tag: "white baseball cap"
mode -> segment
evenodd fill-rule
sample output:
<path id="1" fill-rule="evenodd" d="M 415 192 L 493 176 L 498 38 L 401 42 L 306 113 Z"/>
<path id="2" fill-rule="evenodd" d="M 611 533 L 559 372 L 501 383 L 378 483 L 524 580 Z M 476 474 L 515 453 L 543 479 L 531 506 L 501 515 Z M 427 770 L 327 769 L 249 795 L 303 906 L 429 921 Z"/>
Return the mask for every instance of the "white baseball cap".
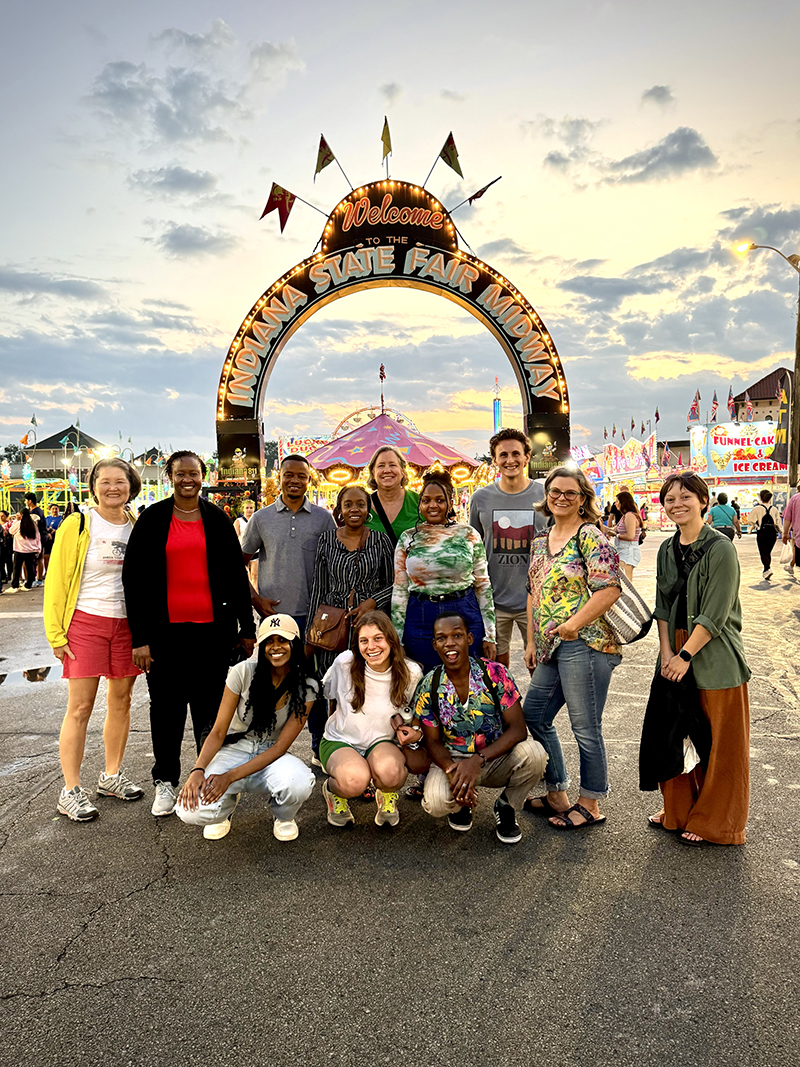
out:
<path id="1" fill-rule="evenodd" d="M 264 619 L 261 623 L 258 630 L 257 643 L 259 645 L 274 633 L 287 640 L 300 639 L 299 627 L 295 620 L 288 614 L 274 614 Z"/>

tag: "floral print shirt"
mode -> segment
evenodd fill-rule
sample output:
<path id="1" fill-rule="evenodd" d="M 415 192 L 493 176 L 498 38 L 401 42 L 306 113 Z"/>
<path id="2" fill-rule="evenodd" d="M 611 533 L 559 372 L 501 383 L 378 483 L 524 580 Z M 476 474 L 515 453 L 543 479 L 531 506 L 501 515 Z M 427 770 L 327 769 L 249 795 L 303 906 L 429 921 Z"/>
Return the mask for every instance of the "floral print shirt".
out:
<path id="1" fill-rule="evenodd" d="M 402 640 L 410 591 L 433 595 L 453 593 L 474 585 L 487 641 L 495 642 L 495 610 L 483 539 L 473 527 L 461 523 L 448 526 L 423 523 L 418 527 L 407 530 L 400 536 L 395 552 L 395 572 L 391 614 L 393 623 Z"/>
<path id="2" fill-rule="evenodd" d="M 462 704 L 453 684 L 442 667 L 437 702 L 432 706 L 430 690 L 433 672 L 429 672 L 418 685 L 415 697 L 415 713 L 425 725 L 441 729 L 443 743 L 452 754 L 469 755 L 481 751 L 496 740 L 504 731 L 504 720 L 497 711 L 493 697 L 486 687 L 481 663 L 470 656 L 469 696 L 466 707 Z M 503 665 L 492 661 L 485 661 L 487 672 L 497 692 L 502 709 L 507 709 L 520 699 L 520 693 L 513 678 Z"/>
<path id="3" fill-rule="evenodd" d="M 561 639 L 551 631 L 572 617 L 590 598 L 594 592 L 611 587 L 621 587 L 618 553 L 600 530 L 587 522 L 555 555 L 550 553 L 548 531 L 536 536 L 532 542 L 528 578 L 532 607 L 533 634 L 537 664 L 549 661 Z M 579 636 L 589 647 L 606 653 L 619 654 L 620 649 L 606 620 L 602 616 L 578 631 Z M 580 549 L 577 540 L 580 536 Z"/>

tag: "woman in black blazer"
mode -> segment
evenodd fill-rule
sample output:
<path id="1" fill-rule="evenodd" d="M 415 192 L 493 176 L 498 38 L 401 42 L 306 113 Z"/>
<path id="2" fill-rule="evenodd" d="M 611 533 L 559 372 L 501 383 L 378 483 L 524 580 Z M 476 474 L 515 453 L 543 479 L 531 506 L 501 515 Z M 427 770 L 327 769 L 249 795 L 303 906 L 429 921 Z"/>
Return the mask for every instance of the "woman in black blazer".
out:
<path id="1" fill-rule="evenodd" d="M 173 486 L 173 496 L 148 507 L 139 518 L 131 534 L 123 567 L 123 582 L 135 664 L 146 671 L 150 698 L 150 724 L 155 761 L 152 771 L 155 788 L 153 815 L 169 815 L 174 810 L 180 776 L 180 754 L 188 706 L 198 753 L 205 733 L 216 717 L 235 645 L 249 656 L 255 645 L 255 628 L 247 576 L 238 539 L 225 513 L 200 497 L 206 464 L 194 452 L 180 451 L 170 456 L 164 469 Z"/>

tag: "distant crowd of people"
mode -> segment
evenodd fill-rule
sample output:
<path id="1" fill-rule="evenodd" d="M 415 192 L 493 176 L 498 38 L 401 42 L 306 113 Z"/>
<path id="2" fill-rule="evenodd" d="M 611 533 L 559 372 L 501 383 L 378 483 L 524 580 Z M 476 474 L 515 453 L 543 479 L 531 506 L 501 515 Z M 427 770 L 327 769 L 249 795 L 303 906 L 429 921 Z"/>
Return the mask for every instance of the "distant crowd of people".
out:
<path id="1" fill-rule="evenodd" d="M 176 815 L 214 840 L 226 836 L 242 792 L 264 793 L 278 841 L 298 837 L 297 813 L 310 796 L 320 767 L 326 819 L 335 828 L 354 822 L 353 798 L 374 796 L 376 825 L 397 826 L 401 793 L 421 799 L 424 810 L 459 832 L 469 831 L 480 785 L 502 790 L 493 807 L 497 837 L 506 844 L 521 840 L 518 814 L 523 808 L 564 833 L 599 826 L 610 787 L 602 721 L 612 675 L 623 651 L 607 616 L 637 562 L 644 522 L 629 492 L 619 491 L 613 516 L 601 517 L 592 485 L 579 469 L 556 467 L 541 484 L 528 478 L 530 446 L 523 432 L 507 428 L 489 442 L 499 479 L 473 494 L 468 523 L 456 521 L 454 486 L 445 472 L 427 472 L 418 494 L 409 488 L 407 462 L 393 447 L 382 447 L 369 462 L 367 484 L 342 488 L 332 514 L 308 499 L 311 470 L 305 457 L 288 455 L 280 466 L 280 496 L 268 507 L 244 509 L 235 527 L 223 511 L 201 495 L 206 465 L 191 451 L 176 451 L 165 464 L 173 494 L 133 517 L 129 507 L 141 488 L 137 471 L 122 459 L 100 460 L 88 475 L 95 506 L 52 524 L 44 610 L 46 634 L 70 687 L 59 747 L 64 778 L 57 811 L 78 822 L 94 819 L 100 810 L 80 781 L 85 740 L 101 677 L 108 679 L 104 767 L 95 788 L 98 796 L 134 801 L 145 794 L 122 770 L 135 679 L 144 672 L 149 693 L 154 816 Z M 738 556 L 718 513 L 708 521 L 710 489 L 696 474 L 670 474 L 661 490 L 661 504 L 678 531 L 659 548 L 655 610 L 660 648 L 650 701 L 688 719 L 680 738 L 646 716 L 639 776 L 663 793 L 663 807 L 650 821 L 687 843 L 743 844 L 749 803 L 747 666 L 742 645 Z M 35 570 L 48 530 L 45 517 L 29 509 L 15 520 L 14 577 Z M 555 721 L 565 706 L 576 745 L 580 772 L 576 798 Z M 763 560 L 777 538 L 780 519 L 763 494 L 757 535 Z M 508 669 L 513 629 L 521 633 L 530 680 L 523 685 Z M 187 713 L 191 717 L 197 760 L 182 773 L 181 750 Z M 290 750 L 306 724 L 312 738 L 311 768 Z M 796 518 L 787 508 L 790 535 Z"/>

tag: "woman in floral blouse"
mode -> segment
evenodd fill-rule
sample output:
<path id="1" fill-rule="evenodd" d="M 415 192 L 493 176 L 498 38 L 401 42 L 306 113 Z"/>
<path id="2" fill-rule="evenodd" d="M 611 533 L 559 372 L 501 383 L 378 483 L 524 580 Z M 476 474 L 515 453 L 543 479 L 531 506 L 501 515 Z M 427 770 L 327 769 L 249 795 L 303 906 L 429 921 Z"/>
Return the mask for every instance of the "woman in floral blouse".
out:
<path id="1" fill-rule="evenodd" d="M 469 655 L 496 659 L 495 615 L 493 597 L 482 538 L 472 527 L 455 521 L 454 490 L 449 474 L 429 472 L 424 476 L 419 505 L 420 519 L 415 526 L 401 534 L 395 552 L 395 573 L 392 597 L 392 621 L 410 657 L 420 663 L 426 673 L 442 662 L 433 647 L 433 622 L 443 610 L 454 609 L 465 616 L 474 638 Z"/>
<path id="2" fill-rule="evenodd" d="M 541 742 L 549 756 L 545 779 L 547 794 L 526 800 L 526 811 L 549 816 L 550 825 L 559 830 L 574 830 L 602 823 L 598 802 L 609 794 L 607 763 L 602 733 L 602 715 L 613 669 L 621 662 L 620 652 L 604 614 L 620 596 L 619 558 L 614 548 L 594 524 L 600 518 L 593 487 L 582 471 L 559 466 L 550 472 L 545 483 L 545 501 L 535 506 L 553 519 L 553 526 L 532 541 L 529 571 L 528 634 L 525 661 L 533 676 L 522 710 L 533 737 Z M 571 807 L 567 792 L 570 781 L 553 719 L 565 703 L 580 754 L 580 785 L 578 802 Z"/>

